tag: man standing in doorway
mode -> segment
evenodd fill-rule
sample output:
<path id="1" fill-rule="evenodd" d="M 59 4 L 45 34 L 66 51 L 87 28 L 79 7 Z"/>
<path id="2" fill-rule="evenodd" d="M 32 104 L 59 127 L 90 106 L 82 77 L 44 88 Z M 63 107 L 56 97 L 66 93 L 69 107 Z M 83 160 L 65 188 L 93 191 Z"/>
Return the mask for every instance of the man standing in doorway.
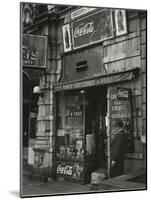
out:
<path id="1" fill-rule="evenodd" d="M 120 118 L 117 123 L 117 125 L 119 128 L 118 132 L 117 133 L 114 137 L 111 143 L 111 178 L 124 174 L 124 163 L 126 147 L 128 142 L 127 134 L 125 133 L 125 129 L 123 121 Z"/>

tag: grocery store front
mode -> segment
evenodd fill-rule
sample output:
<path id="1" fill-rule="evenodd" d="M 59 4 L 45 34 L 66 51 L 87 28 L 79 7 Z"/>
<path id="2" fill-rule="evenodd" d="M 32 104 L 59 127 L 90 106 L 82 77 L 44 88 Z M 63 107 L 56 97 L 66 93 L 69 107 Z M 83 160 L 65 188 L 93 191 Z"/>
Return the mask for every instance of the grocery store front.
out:
<path id="1" fill-rule="evenodd" d="M 56 84 L 54 87 L 56 94 L 56 132 L 55 161 L 56 177 L 63 177 L 73 181 L 84 183 L 89 183 L 91 180 L 91 173 L 98 169 L 105 169 L 107 177 L 110 177 L 110 146 L 111 134 L 115 134 L 118 130 L 115 123 L 120 117 L 128 124 L 127 133 L 129 137 L 129 147 L 128 151 L 132 151 L 131 123 L 132 125 L 130 99 L 130 90 L 126 88 L 122 88 L 122 83 L 120 88 L 116 87 L 116 83 L 130 81 L 136 76 L 133 70 L 129 71 L 105 75 L 90 79 L 86 79 L 74 82 Z"/>

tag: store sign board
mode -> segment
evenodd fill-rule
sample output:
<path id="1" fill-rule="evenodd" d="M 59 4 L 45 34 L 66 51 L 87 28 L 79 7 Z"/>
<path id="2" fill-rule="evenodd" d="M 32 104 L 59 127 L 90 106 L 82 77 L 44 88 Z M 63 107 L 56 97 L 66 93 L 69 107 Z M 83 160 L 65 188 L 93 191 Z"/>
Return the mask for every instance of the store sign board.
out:
<path id="1" fill-rule="evenodd" d="M 55 90 L 57 91 L 66 90 L 70 90 L 74 89 L 83 88 L 89 87 L 102 85 L 107 84 L 113 83 L 121 81 L 130 80 L 133 78 L 133 73 L 131 72 L 123 72 L 125 73 L 113 74 L 109 76 L 101 76 L 96 78 L 84 80 L 81 81 L 64 84 L 56 84 L 55 86 Z"/>
<path id="2" fill-rule="evenodd" d="M 42 36 L 27 34 L 23 34 L 23 46 L 22 51 L 23 65 L 24 67 L 37 68 L 46 68 L 46 60 L 47 42 L 47 38 L 46 36 Z"/>
<path id="3" fill-rule="evenodd" d="M 83 163 L 77 162 L 63 162 L 59 161 L 61 162 L 57 162 L 56 171 L 57 175 L 64 176 L 62 177 L 70 178 L 76 180 L 82 180 L 84 177 L 84 167 Z"/>
<path id="4" fill-rule="evenodd" d="M 109 91 L 110 101 L 110 122 L 111 140 L 118 132 L 118 131 L 122 128 L 118 126 L 118 122 L 122 120 L 122 121 L 124 125 L 126 134 L 128 135 L 128 139 L 127 152 L 131 152 L 133 151 L 133 147 L 132 128 L 132 117 L 131 104 L 130 93 L 130 89 L 125 88 L 111 87 Z"/>
<path id="5" fill-rule="evenodd" d="M 110 10 L 108 9 L 104 9 L 106 10 L 102 10 L 94 14 L 92 14 L 88 16 L 78 20 L 72 23 L 72 32 L 73 44 L 73 48 L 76 49 L 85 46 L 102 41 L 109 38 L 113 37 L 113 30 L 112 15 Z"/>
<path id="6" fill-rule="evenodd" d="M 96 8 L 86 7 L 82 7 L 82 8 L 74 10 L 75 11 L 71 12 L 71 18 L 72 20 L 76 19 L 76 18 L 81 16 L 92 11 L 96 10 Z"/>

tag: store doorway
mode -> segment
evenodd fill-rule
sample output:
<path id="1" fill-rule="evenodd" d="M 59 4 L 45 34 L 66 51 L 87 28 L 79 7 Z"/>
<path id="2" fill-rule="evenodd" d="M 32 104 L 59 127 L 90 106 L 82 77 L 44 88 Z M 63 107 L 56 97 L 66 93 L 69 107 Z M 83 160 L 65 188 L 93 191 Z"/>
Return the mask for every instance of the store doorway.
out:
<path id="1" fill-rule="evenodd" d="M 88 134 L 95 134 L 95 148 L 92 160 L 93 160 L 95 165 L 95 169 L 103 168 L 107 170 L 107 134 L 106 125 L 107 105 L 107 87 L 103 86 L 104 87 L 97 87 L 89 88 L 86 93 L 86 108 L 85 119 L 86 125 L 85 123 L 86 138 Z M 86 149 L 90 149 L 88 146 L 89 145 L 88 143 L 86 148 Z"/>

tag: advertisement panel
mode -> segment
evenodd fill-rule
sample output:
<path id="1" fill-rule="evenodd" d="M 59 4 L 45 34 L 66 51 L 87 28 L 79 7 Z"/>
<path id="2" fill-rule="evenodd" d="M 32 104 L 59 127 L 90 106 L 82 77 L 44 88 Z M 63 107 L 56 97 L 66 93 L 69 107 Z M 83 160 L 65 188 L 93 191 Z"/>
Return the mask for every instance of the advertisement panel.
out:
<path id="1" fill-rule="evenodd" d="M 47 37 L 45 36 L 34 35 L 28 34 L 23 34 L 23 38 L 22 57 L 23 60 L 22 63 L 24 67 L 37 68 L 46 68 L 46 62 L 47 44 Z"/>
<path id="2" fill-rule="evenodd" d="M 63 162 L 59 161 L 61 162 L 57 162 L 56 169 L 56 174 L 60 176 L 61 176 L 75 180 L 83 180 L 84 178 L 84 166 L 82 162 Z"/>
<path id="3" fill-rule="evenodd" d="M 114 88 L 114 87 L 110 89 L 110 124 L 111 138 L 111 142 L 113 137 L 114 139 L 114 135 L 116 135 L 120 129 L 119 125 L 118 127 L 118 122 L 122 120 L 123 124 L 123 125 L 125 128 L 126 133 L 128 137 L 127 152 L 133 152 L 133 146 L 132 127 L 132 119 L 131 102 L 130 89 L 124 88 Z"/>
<path id="4" fill-rule="evenodd" d="M 63 39 L 64 52 L 72 51 L 71 50 L 71 39 L 70 28 L 70 24 L 67 24 L 62 27 Z"/>
<path id="5" fill-rule="evenodd" d="M 102 10 L 96 13 L 80 19 L 72 23 L 72 35 L 73 45 L 73 49 L 76 49 L 85 46 L 113 37 L 113 26 L 111 10 L 107 9 L 103 10 Z"/>

